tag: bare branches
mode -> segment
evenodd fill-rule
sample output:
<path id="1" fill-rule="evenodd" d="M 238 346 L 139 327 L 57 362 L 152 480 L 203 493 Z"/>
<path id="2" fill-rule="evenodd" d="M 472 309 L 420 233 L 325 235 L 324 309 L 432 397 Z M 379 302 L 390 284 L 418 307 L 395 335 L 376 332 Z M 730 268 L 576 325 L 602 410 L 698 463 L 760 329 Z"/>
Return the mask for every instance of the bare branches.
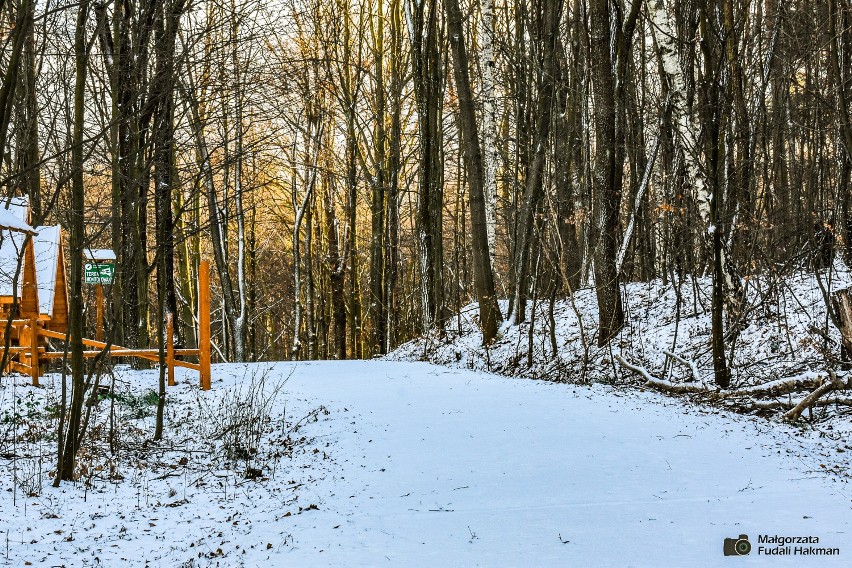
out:
<path id="1" fill-rule="evenodd" d="M 843 383 L 837 376 L 834 371 L 829 370 L 830 380 L 826 381 L 798 403 L 788 412 L 784 416 L 785 420 L 792 421 L 797 421 L 804 409 L 815 405 L 823 396 L 832 391 L 846 387 Z M 835 403 L 839 403 L 840 399 L 835 396 Z M 845 405 L 849 403 L 852 399 L 846 399 Z"/>

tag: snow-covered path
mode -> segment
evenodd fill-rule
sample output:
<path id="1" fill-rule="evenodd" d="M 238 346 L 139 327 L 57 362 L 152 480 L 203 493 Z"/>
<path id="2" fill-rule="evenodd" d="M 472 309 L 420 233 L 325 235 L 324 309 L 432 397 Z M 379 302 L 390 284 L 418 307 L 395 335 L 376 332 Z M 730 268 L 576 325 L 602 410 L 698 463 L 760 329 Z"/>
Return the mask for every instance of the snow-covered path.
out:
<path id="1" fill-rule="evenodd" d="M 334 413 L 346 408 L 352 419 L 326 422 L 336 455 L 349 457 L 339 475 L 327 478 L 315 488 L 324 505 L 312 516 L 293 523 L 294 549 L 282 555 L 295 565 L 484 566 L 717 566 L 727 561 L 745 565 L 848 565 L 852 556 L 852 488 L 844 481 L 830 480 L 819 471 L 818 458 L 797 458 L 782 434 L 761 433 L 751 420 L 705 413 L 649 392 L 619 396 L 617 391 L 501 378 L 419 364 L 376 362 L 300 363 L 288 384 L 289 392 L 325 403 Z M 758 534 L 819 537 L 819 547 L 840 547 L 841 557 L 758 557 Z M 748 533 L 755 549 L 749 557 L 729 561 L 722 555 L 723 539 Z"/>
<path id="2" fill-rule="evenodd" d="M 852 492 L 847 477 L 827 475 L 837 460 L 820 458 L 827 449 L 793 439 L 787 427 L 757 419 L 719 414 L 649 392 L 621 391 L 603 386 L 585 387 L 499 377 L 417 363 L 363 361 L 214 366 L 213 392 L 200 394 L 187 373 L 170 392 L 168 442 L 183 449 L 198 437 L 189 421 L 205 421 L 199 408 L 264 373 L 269 387 L 284 382 L 275 413 L 286 412 L 285 429 L 322 406 L 318 421 L 304 421 L 293 453 L 257 481 L 245 480 L 240 469 L 208 471 L 196 453 L 153 451 L 145 468 L 125 472 L 125 481 L 44 487 L 36 498 L 16 498 L 7 479 L 0 494 L 0 524 L 8 543 L 0 564 L 60 566 L 272 566 L 424 566 L 696 567 L 701 566 L 852 566 Z M 840 557 L 758 556 L 760 535 L 819 537 L 818 547 L 840 548 Z M 723 557 L 724 538 L 750 536 L 753 550 L 748 558 Z M 128 374 L 136 390 L 155 385 L 155 370 Z"/>

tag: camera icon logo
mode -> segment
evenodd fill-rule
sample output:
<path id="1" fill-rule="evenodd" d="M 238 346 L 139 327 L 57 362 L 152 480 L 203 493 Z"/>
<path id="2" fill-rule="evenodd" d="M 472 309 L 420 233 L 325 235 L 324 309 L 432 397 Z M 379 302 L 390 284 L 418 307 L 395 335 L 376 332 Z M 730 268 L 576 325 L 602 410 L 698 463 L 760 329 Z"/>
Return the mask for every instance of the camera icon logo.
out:
<path id="1" fill-rule="evenodd" d="M 724 538 L 723 551 L 725 556 L 738 556 L 747 555 L 751 552 L 752 546 L 748 539 L 748 535 L 742 534 L 737 538 Z"/>

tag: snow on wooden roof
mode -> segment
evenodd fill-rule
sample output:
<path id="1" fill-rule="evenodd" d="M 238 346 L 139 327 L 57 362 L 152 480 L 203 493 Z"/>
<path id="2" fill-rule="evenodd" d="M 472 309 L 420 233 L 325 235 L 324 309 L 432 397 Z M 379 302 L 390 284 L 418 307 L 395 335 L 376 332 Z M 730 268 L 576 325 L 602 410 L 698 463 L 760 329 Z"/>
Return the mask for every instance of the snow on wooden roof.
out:
<path id="1" fill-rule="evenodd" d="M 61 233 L 61 225 L 42 227 L 35 228 L 38 233 L 33 239 L 39 306 L 39 313 L 52 317 L 60 251 Z"/>
<path id="2" fill-rule="evenodd" d="M 32 237 L 39 305 L 39 313 L 53 317 L 54 298 L 57 281 L 58 262 L 60 253 L 61 233 L 61 227 L 57 225 L 36 228 Z M 7 230 L 1 230 L 0 235 L 0 296 L 12 296 L 12 284 L 17 269 L 19 258 L 23 257 L 25 235 Z M 18 276 L 17 291 L 17 297 L 21 295 L 23 280 L 23 261 L 21 261 L 21 268 Z"/>
<path id="3" fill-rule="evenodd" d="M 0 231 L 0 296 L 16 296 L 20 297 L 23 280 L 23 260 L 25 235 L 19 232 L 13 232 L 7 229 Z M 13 295 L 12 286 L 16 272 L 18 272 L 17 293 Z M 19 258 L 20 260 L 20 269 L 18 269 Z"/>
<path id="4" fill-rule="evenodd" d="M 29 201 L 27 197 L 23 197 L 0 199 L 0 229 L 30 234 L 35 234 L 35 229 L 28 224 Z"/>
<path id="5" fill-rule="evenodd" d="M 116 256 L 114 251 L 110 249 L 84 249 L 84 257 L 88 260 L 98 261 L 111 260 L 116 260 Z"/>

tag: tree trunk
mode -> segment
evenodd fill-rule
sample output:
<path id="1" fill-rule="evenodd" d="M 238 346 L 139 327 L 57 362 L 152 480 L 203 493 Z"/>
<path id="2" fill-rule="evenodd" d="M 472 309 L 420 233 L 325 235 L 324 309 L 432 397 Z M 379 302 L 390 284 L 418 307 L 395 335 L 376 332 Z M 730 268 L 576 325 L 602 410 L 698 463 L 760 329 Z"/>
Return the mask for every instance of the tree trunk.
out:
<path id="1" fill-rule="evenodd" d="M 30 1 L 22 2 L 16 15 L 16 26 L 25 34 L 16 94 L 17 105 L 16 146 L 17 154 L 16 159 L 18 195 L 28 195 L 34 225 L 40 224 L 43 217 L 40 188 L 41 179 L 39 162 L 40 158 L 38 130 L 38 103 L 36 89 L 36 60 L 33 19 L 34 15 L 34 3 Z"/>
<path id="2" fill-rule="evenodd" d="M 294 175 L 292 202 L 296 217 L 294 223 L 292 241 L 293 248 L 294 284 L 294 328 L 293 341 L 290 355 L 292 360 L 298 360 L 302 348 L 301 335 L 303 312 L 301 296 L 302 296 L 302 287 L 301 228 L 302 222 L 311 205 L 317 172 L 317 162 L 320 151 L 320 145 L 323 135 L 324 121 L 311 116 L 305 142 L 307 150 L 304 181 L 305 193 L 300 205 L 297 194 L 298 190 Z M 316 134 L 312 133 L 316 130 Z"/>
<path id="3" fill-rule="evenodd" d="M 175 247 L 172 196 L 176 181 L 174 159 L 174 104 L 175 76 L 174 48 L 181 15 L 183 11 L 184 0 L 175 0 L 167 3 L 158 13 L 155 33 L 156 53 L 156 71 L 152 92 L 157 104 L 154 117 L 154 183 L 157 251 L 156 255 L 157 283 L 157 328 L 160 359 L 159 364 L 159 393 L 154 440 L 161 440 L 163 433 L 163 419 L 166 394 L 166 367 L 164 343 L 166 339 L 166 319 L 171 315 L 175 331 L 179 329 L 177 303 L 174 278 L 175 268 L 174 255 Z M 178 334 L 175 342 L 183 343 Z"/>
<path id="4" fill-rule="evenodd" d="M 195 86 L 190 77 L 188 88 L 184 90 L 184 96 L 188 99 L 190 127 L 195 138 L 196 152 L 196 163 L 202 178 L 207 207 L 211 243 L 213 256 L 222 289 L 225 318 L 228 322 L 234 322 L 238 316 L 236 301 L 224 239 L 224 223 L 219 208 L 216 184 L 202 119 L 199 102 L 194 95 Z"/>
<path id="5" fill-rule="evenodd" d="M 11 44 L 11 52 L 8 56 L 8 63 L 0 87 L 0 147 L 5 155 L 7 145 L 7 136 L 15 100 L 15 93 L 18 86 L 20 69 L 22 65 L 22 55 L 25 51 L 29 30 L 33 24 L 32 14 L 34 9 L 33 0 L 23 0 L 16 13 L 16 24 L 12 27 L 4 41 L 4 53 L 7 45 Z M 25 56 L 23 63 L 26 63 Z"/>
<path id="6" fill-rule="evenodd" d="M 852 288 L 844 288 L 833 293 L 831 299 L 832 307 L 836 315 L 837 326 L 841 335 L 841 355 L 843 361 L 852 361 Z"/>
<path id="7" fill-rule="evenodd" d="M 453 61 L 453 67 L 459 105 L 458 120 L 461 147 L 467 170 L 470 207 L 472 254 L 476 290 L 479 303 L 479 311 L 484 345 L 490 344 L 496 336 L 502 317 L 497 302 L 488 246 L 485 205 L 483 164 L 475 113 L 475 108 L 470 86 L 468 54 L 464 39 L 461 13 L 458 0 L 444 0 L 447 19 L 447 24 Z"/>
<path id="8" fill-rule="evenodd" d="M 345 256 L 340 254 L 340 246 L 339 223 L 336 217 L 334 204 L 332 197 L 334 190 L 333 179 L 330 175 L 324 200 L 326 231 L 328 242 L 328 253 L 327 260 L 330 282 L 332 332 L 336 358 L 342 360 L 347 358 L 346 345 L 346 313 L 345 290 Z"/>
<path id="9" fill-rule="evenodd" d="M 89 0 L 81 0 L 78 7 L 74 40 L 75 66 L 75 80 L 73 114 L 73 127 L 71 157 L 72 181 L 71 188 L 70 259 L 69 327 L 72 383 L 71 402 L 68 415 L 68 426 L 65 436 L 65 447 L 62 453 L 61 466 L 56 479 L 74 480 L 77 450 L 79 450 L 82 412 L 85 396 L 85 372 L 83 350 L 83 256 L 85 243 L 84 196 L 85 191 L 83 174 L 84 158 L 85 91 L 88 60 L 86 25 L 89 13 Z"/>
<path id="10" fill-rule="evenodd" d="M 441 273 L 440 220 L 441 215 L 443 170 L 440 158 L 440 107 L 444 84 L 441 58 L 438 46 L 440 42 L 437 20 L 438 16 L 437 0 L 424 0 L 417 2 L 412 1 L 408 4 L 411 45 L 411 61 L 418 120 L 418 191 L 416 209 L 416 228 L 418 239 L 420 282 L 420 300 L 422 311 L 422 330 L 426 332 L 436 325 L 442 316 L 443 306 Z"/>
<path id="11" fill-rule="evenodd" d="M 352 358 L 360 358 L 362 354 L 362 312 L 360 296 L 359 263 L 357 244 L 357 194 L 358 190 L 356 153 L 357 149 L 357 141 L 355 137 L 354 116 L 355 109 L 353 107 L 347 117 L 347 143 L 346 154 L 347 172 L 346 177 L 347 185 L 347 201 L 346 206 L 348 234 L 346 240 L 346 252 L 343 259 L 348 259 L 349 269 L 349 325 L 350 335 L 349 344 Z"/>
<path id="12" fill-rule="evenodd" d="M 307 359 L 312 360 L 317 359 L 317 323 L 315 303 L 316 292 L 313 268 L 313 229 L 314 192 L 313 189 L 305 213 L 305 281 L 306 285 L 305 296 L 305 304 L 307 347 Z M 320 151 L 318 146 L 315 151 Z"/>
<path id="13" fill-rule="evenodd" d="M 369 355 L 383 354 L 385 344 L 384 285 L 385 269 L 384 262 L 385 230 L 386 138 L 386 105 L 384 71 L 385 45 L 384 41 L 385 31 L 384 0 L 377 0 L 377 28 L 374 35 L 374 41 L 376 110 L 374 139 L 373 140 L 375 173 L 372 191 L 371 214 L 370 267 L 370 297 L 368 307 L 368 318 L 371 332 L 370 336 Z"/>
<path id="14" fill-rule="evenodd" d="M 617 112 L 613 62 L 610 49 L 611 37 L 610 31 L 611 19 L 608 0 L 593 0 L 590 5 L 589 16 L 590 22 L 591 74 L 594 90 L 595 151 L 593 179 L 594 219 L 597 230 L 594 261 L 595 284 L 599 313 L 598 345 L 603 346 L 620 331 L 624 324 L 624 314 L 620 291 L 620 281 L 616 266 L 621 195 L 620 176 L 617 162 L 618 152 L 616 136 Z"/>
<path id="15" fill-rule="evenodd" d="M 235 317 L 232 324 L 234 347 L 234 360 L 240 362 L 246 361 L 246 350 L 245 346 L 248 326 L 246 268 L 246 244 L 243 178 L 244 153 L 243 148 L 244 127 L 243 120 L 243 86 L 241 76 L 242 65 L 239 58 L 238 23 L 239 16 L 232 0 L 231 7 L 231 25 L 232 61 L 234 81 L 235 139 L 234 204 L 237 223 L 237 303 Z"/>
<path id="16" fill-rule="evenodd" d="M 535 110 L 535 128 L 531 141 L 532 155 L 527 174 L 522 206 L 518 220 L 518 226 L 516 242 L 514 306 L 511 312 L 516 324 L 523 322 L 526 316 L 526 301 L 529 290 L 530 250 L 531 236 L 536 220 L 536 216 L 543 193 L 544 173 L 553 106 L 554 88 L 554 79 L 556 71 L 556 57 L 555 53 L 558 48 L 558 31 L 562 4 L 562 0 L 545 0 L 543 8 L 543 20 L 541 29 L 537 31 L 536 43 L 541 54 L 539 63 L 538 98 Z"/>
<path id="17" fill-rule="evenodd" d="M 556 93 L 557 109 L 554 128 L 554 179 L 557 213 L 556 227 L 559 267 L 565 292 L 573 291 L 579 288 L 582 265 L 578 235 L 579 221 L 575 205 L 576 196 L 579 192 L 578 171 L 581 167 L 580 150 L 582 142 L 580 136 L 581 120 L 580 96 L 582 92 L 580 82 L 582 71 L 578 61 L 581 55 L 578 38 L 574 38 L 571 48 L 570 64 L 559 39 L 555 54 L 557 70 Z M 577 28 L 581 20 L 576 17 L 575 34 L 581 32 Z"/>
<path id="18" fill-rule="evenodd" d="M 482 143 L 485 150 L 484 161 L 484 185 L 486 212 L 486 221 L 490 262 L 494 267 L 496 251 L 496 213 L 497 191 L 497 169 L 499 157 L 497 141 L 497 113 L 494 78 L 496 64 L 494 46 L 495 42 L 494 33 L 494 0 L 482 0 L 479 32 L 481 45 L 482 94 L 483 104 L 483 130 Z"/>
<path id="19" fill-rule="evenodd" d="M 392 0 L 390 5 L 391 39 L 392 43 L 390 55 L 391 69 L 391 82 L 390 86 L 391 100 L 391 129 L 389 141 L 388 164 L 387 224 L 386 233 L 385 286 L 385 339 L 384 352 L 390 352 L 398 343 L 398 302 L 397 295 L 399 252 L 399 197 L 400 171 L 402 167 L 401 148 L 402 126 L 402 91 L 404 87 L 401 57 L 402 51 L 402 33 L 400 0 Z"/>

